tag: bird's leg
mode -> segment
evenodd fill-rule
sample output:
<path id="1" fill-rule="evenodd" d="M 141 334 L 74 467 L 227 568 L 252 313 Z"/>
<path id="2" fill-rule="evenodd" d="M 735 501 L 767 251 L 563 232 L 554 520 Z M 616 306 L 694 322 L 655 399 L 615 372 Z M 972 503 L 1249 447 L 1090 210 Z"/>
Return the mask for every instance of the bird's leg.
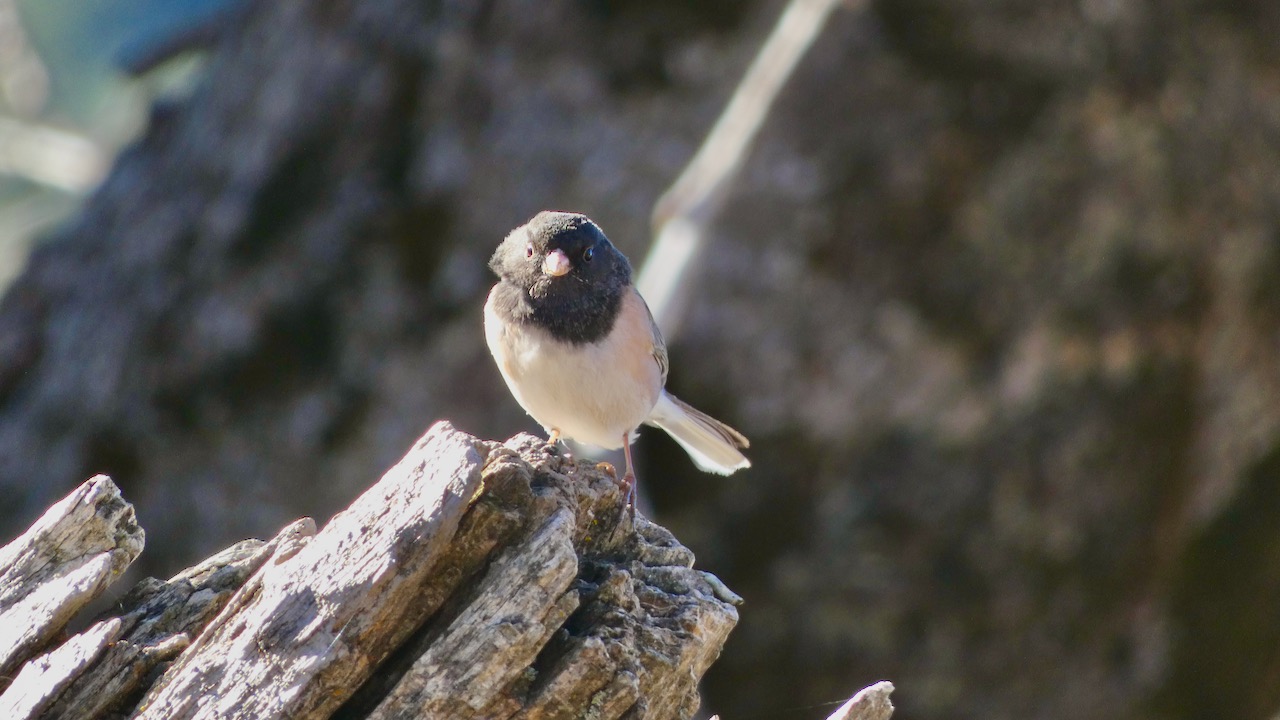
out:
<path id="1" fill-rule="evenodd" d="M 623 439 L 623 446 L 626 468 L 625 473 L 621 481 L 625 489 L 626 497 L 626 508 L 629 509 L 631 521 L 634 525 L 636 514 L 636 493 L 637 479 L 634 472 L 630 446 L 630 433 L 625 433 Z"/>

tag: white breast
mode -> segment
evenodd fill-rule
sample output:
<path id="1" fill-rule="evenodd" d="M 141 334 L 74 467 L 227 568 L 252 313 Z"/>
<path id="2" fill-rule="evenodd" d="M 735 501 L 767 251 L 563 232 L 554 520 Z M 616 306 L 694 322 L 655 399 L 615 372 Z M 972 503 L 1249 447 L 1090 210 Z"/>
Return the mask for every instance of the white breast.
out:
<path id="1" fill-rule="evenodd" d="M 636 333 L 640 326 L 633 322 L 620 321 L 614 332 L 597 343 L 576 345 L 558 340 L 539 328 L 506 326 L 495 316 L 492 292 L 485 307 L 485 332 L 488 345 L 510 390 L 524 410 L 548 431 L 555 429 L 567 438 L 608 449 L 622 447 L 624 436 L 633 432 L 649 415 L 657 401 L 662 382 L 657 363 L 652 356 L 652 333 L 648 326 L 647 314 L 642 313 L 643 331 L 649 342 L 647 350 Z M 624 312 L 622 321 L 631 314 Z"/>

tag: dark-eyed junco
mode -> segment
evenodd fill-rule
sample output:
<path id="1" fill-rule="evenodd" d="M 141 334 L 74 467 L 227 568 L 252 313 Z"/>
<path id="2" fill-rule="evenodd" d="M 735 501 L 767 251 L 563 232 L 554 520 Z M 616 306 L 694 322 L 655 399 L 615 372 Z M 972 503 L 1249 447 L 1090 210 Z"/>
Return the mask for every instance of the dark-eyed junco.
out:
<path id="1" fill-rule="evenodd" d="M 510 233 L 500 245 L 488 264 L 501 279 L 491 291 L 484 309 L 486 341 L 508 386 L 520 405 L 549 433 L 552 444 L 562 437 L 607 449 L 624 448 L 628 501 L 633 506 L 635 479 L 629 446 L 640 424 L 658 426 L 674 438 L 702 470 L 726 475 L 751 464 L 740 450 L 750 445 L 743 434 L 691 407 L 664 390 L 668 367 L 666 346 L 646 304 L 632 284 L 631 264 L 593 221 L 581 214 L 544 211 Z"/>

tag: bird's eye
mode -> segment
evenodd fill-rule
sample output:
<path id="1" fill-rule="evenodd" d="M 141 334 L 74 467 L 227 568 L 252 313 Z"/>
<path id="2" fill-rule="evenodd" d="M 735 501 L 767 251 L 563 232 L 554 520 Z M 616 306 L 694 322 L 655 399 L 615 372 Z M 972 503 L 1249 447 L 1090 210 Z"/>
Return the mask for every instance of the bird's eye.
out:
<path id="1" fill-rule="evenodd" d="M 588 247 L 583 253 L 582 257 L 585 262 L 589 262 L 593 259 L 594 253 L 594 247 Z"/>
<path id="2" fill-rule="evenodd" d="M 531 243 L 526 246 L 526 258 L 532 258 L 534 254 L 534 248 Z"/>

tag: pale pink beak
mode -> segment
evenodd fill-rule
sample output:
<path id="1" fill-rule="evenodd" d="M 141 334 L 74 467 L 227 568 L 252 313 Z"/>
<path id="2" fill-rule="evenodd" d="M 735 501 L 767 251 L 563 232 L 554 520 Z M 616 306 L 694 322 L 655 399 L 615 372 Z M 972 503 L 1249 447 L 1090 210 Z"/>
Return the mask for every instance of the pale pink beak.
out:
<path id="1" fill-rule="evenodd" d="M 544 260 L 542 269 L 545 274 L 555 277 L 563 276 L 571 270 L 571 264 L 569 259 L 565 253 L 561 250 L 557 249 L 549 253 Z"/>

